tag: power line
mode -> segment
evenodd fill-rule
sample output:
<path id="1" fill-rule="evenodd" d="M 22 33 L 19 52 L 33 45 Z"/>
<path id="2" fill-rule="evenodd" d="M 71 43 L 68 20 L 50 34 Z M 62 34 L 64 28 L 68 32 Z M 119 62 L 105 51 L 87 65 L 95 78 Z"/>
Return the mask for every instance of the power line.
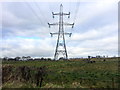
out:
<path id="1" fill-rule="evenodd" d="M 45 21 L 49 22 L 48 21 L 46 17 L 46 13 L 45 15 L 39 6 L 38 3 L 34 2 L 35 5 L 44 16 Z"/>
<path id="2" fill-rule="evenodd" d="M 49 9 L 52 13 L 53 12 L 50 5 L 49 4 Z"/>
<path id="3" fill-rule="evenodd" d="M 78 14 L 80 3 L 80 1 L 78 0 L 76 4 L 75 14 L 74 17 L 73 21 L 75 24 L 76 20 Z M 70 29 L 71 33 L 73 32 L 73 28 Z"/>
<path id="4" fill-rule="evenodd" d="M 29 9 L 30 7 L 30 9 L 34 14 L 37 18 L 40 23 L 44 26 L 46 26 L 41 22 L 42 20 L 41 19 L 35 11 L 28 2 L 25 2 L 28 7 Z"/>
<path id="5" fill-rule="evenodd" d="M 74 19 L 74 23 L 75 23 L 77 16 L 79 10 L 80 2 L 79 0 L 78 1 L 76 5 L 76 7 Z"/>

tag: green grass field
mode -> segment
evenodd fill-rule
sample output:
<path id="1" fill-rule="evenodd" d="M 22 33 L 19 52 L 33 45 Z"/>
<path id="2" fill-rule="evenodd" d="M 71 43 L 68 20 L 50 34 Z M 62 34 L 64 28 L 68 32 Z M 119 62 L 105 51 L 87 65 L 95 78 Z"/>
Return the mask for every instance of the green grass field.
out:
<path id="1" fill-rule="evenodd" d="M 120 77 L 120 73 L 118 73 L 118 58 L 109 58 L 105 60 L 107 61 L 103 61 L 103 59 L 97 59 L 93 58 L 95 59 L 91 59 L 97 61 L 94 63 L 88 63 L 84 61 L 79 59 L 80 60 L 62 61 L 5 61 L 2 63 L 3 67 L 9 65 L 11 65 L 17 68 L 17 67 L 22 66 L 35 67 L 46 66 L 47 68 L 47 74 L 44 78 L 43 83 L 41 88 L 112 88 L 117 88 L 119 82 L 118 77 Z M 12 81 L 5 82 L 3 85 L 3 88 L 40 88 L 40 87 L 37 86 L 28 82 L 20 82 L 16 80 Z"/>

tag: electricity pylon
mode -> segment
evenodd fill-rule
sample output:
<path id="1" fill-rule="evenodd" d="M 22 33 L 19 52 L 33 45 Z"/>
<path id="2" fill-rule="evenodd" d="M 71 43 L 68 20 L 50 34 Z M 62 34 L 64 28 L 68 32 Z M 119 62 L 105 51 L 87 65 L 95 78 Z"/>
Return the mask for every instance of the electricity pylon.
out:
<path id="1" fill-rule="evenodd" d="M 58 13 L 53 13 L 52 11 L 53 19 L 55 15 L 58 15 L 59 17 L 59 22 L 58 23 L 54 23 L 52 24 L 48 23 L 50 29 L 51 24 L 52 25 L 58 25 L 59 27 L 59 31 L 56 33 L 50 33 L 52 38 L 53 35 L 58 35 L 57 43 L 55 52 L 54 57 L 55 61 L 56 60 L 60 59 L 57 57 L 60 56 L 61 53 L 63 56 L 62 58 L 64 59 L 68 59 L 67 51 L 65 41 L 65 35 L 69 35 L 69 37 L 70 37 L 72 33 L 65 33 L 64 30 L 64 25 L 71 25 L 73 29 L 74 23 L 73 24 L 67 23 L 66 24 L 63 20 L 63 16 L 66 15 L 68 15 L 68 18 L 70 18 L 70 12 L 68 13 L 63 13 L 63 6 L 61 3 L 60 8 L 60 12 Z"/>

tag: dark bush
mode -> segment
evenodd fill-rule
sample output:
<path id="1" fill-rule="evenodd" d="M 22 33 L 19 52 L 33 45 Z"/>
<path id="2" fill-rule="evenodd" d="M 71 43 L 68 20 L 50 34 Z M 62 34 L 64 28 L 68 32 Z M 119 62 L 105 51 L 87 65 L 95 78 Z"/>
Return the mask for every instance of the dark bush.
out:
<path id="1" fill-rule="evenodd" d="M 37 73 L 35 75 L 36 85 L 41 87 L 42 85 L 43 78 L 46 74 L 46 67 L 45 66 L 37 68 Z"/>
<path id="2" fill-rule="evenodd" d="M 13 78 L 12 71 L 14 67 L 15 66 L 9 66 L 11 65 L 2 67 L 2 83 L 4 83 L 8 81 L 8 79 L 9 81 L 12 76 Z"/>
<path id="3" fill-rule="evenodd" d="M 21 66 L 16 68 L 17 67 L 11 66 L 4 66 L 2 69 L 2 82 L 5 83 L 9 81 L 13 81 L 16 80 L 21 82 L 25 82 L 34 83 L 37 85 L 35 86 L 40 86 L 41 88 L 43 80 L 45 75 L 46 75 L 46 67 L 45 66 L 36 68 L 34 67 Z"/>

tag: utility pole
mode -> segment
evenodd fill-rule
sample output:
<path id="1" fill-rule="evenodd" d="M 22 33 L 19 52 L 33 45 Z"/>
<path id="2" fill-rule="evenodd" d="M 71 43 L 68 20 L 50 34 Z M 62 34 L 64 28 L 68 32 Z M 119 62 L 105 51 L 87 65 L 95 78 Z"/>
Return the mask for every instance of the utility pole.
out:
<path id="1" fill-rule="evenodd" d="M 63 6 L 61 3 L 60 8 L 60 12 L 58 13 L 53 13 L 52 11 L 53 19 L 55 15 L 58 15 L 59 17 L 59 22 L 58 23 L 54 23 L 52 24 L 48 23 L 50 29 L 51 24 L 52 25 L 58 25 L 59 27 L 59 31 L 56 33 L 50 33 L 52 38 L 53 35 L 58 35 L 57 43 L 55 52 L 54 57 L 55 61 L 56 60 L 60 59 L 58 58 L 60 55 L 61 53 L 63 57 L 61 58 L 66 59 L 68 59 L 67 51 L 65 41 L 65 35 L 69 35 L 70 38 L 72 33 L 65 33 L 64 30 L 64 25 L 71 25 L 73 29 L 74 23 L 73 24 L 67 23 L 66 24 L 63 20 L 63 16 L 65 15 L 69 16 L 67 17 L 70 18 L 70 12 L 68 13 L 63 13 Z"/>

